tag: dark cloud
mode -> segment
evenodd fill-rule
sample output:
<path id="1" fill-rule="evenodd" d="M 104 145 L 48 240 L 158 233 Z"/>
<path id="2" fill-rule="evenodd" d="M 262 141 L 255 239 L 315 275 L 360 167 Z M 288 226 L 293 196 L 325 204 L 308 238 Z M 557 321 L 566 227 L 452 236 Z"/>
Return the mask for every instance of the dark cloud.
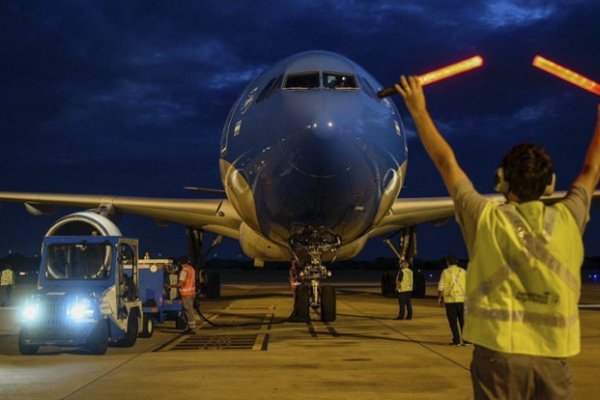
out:
<path id="1" fill-rule="evenodd" d="M 322 49 L 345 54 L 369 71 L 385 85 L 397 80 L 400 74 L 418 74 L 479 53 L 486 59 L 482 69 L 427 87 L 429 106 L 437 123 L 455 148 L 462 163 L 482 192 L 491 190 L 491 174 L 503 153 L 519 141 L 541 142 L 554 156 L 561 188 L 567 186 L 578 171 L 592 129 L 597 98 L 529 66 L 538 52 L 593 78 L 600 79 L 597 18 L 600 4 L 590 0 L 520 1 L 360 1 L 356 0 L 240 1 L 212 1 L 118 1 L 2 2 L 0 6 L 0 129 L 3 142 L 0 169 L 0 190 L 18 190 L 170 196 L 191 196 L 180 189 L 186 185 L 218 187 L 218 146 L 222 125 L 232 104 L 245 85 L 267 66 L 298 51 Z M 26 216 L 15 206 L 8 204 L 0 215 L 0 253 L 12 248 L 35 252 L 40 233 L 51 222 Z M 410 159 L 406 195 L 414 197 L 446 194 L 440 179 L 414 136 L 410 141 Z M 158 247 L 170 241 L 147 225 L 132 217 L 124 225 Z M 425 232 L 423 242 L 430 239 L 434 244 L 420 246 L 423 256 L 446 254 L 441 242 Z M 183 242 L 160 251 L 185 251 Z M 412 129 L 412 122 L 405 117 L 406 127 Z M 590 232 L 600 231 L 592 222 Z"/>

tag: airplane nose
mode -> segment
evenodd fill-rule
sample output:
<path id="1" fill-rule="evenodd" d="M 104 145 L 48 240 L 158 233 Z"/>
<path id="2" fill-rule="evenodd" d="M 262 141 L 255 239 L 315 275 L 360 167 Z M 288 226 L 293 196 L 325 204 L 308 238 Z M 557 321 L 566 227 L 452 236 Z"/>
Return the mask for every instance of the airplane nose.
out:
<path id="1" fill-rule="evenodd" d="M 361 154 L 360 145 L 362 141 L 347 128 L 342 126 L 338 126 L 334 120 L 322 120 L 305 124 L 296 134 L 285 137 L 280 142 L 281 149 L 290 166 L 299 172 L 309 176 L 323 178 L 332 178 L 344 174 L 353 167 L 353 160 Z"/>

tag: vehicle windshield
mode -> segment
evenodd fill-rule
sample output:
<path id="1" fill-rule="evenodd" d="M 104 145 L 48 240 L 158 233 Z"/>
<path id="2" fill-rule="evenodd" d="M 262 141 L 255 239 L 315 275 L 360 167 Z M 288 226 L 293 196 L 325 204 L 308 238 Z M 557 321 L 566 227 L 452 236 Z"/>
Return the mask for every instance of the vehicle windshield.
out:
<path id="1" fill-rule="evenodd" d="M 57 244 L 52 244 L 48 246 L 45 268 L 45 276 L 48 279 L 63 280 L 92 280 L 105 279 L 110 275 L 112 254 L 112 247 L 107 243 L 93 243 L 79 242 L 81 243 Z"/>

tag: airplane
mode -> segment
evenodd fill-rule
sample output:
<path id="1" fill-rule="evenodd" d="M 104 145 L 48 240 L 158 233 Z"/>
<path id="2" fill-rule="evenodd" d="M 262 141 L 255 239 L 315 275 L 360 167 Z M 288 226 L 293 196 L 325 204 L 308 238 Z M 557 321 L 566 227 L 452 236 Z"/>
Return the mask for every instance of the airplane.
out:
<path id="1" fill-rule="evenodd" d="M 406 176 L 408 151 L 405 130 L 398 110 L 390 99 L 377 97 L 383 86 L 364 69 L 344 56 L 326 51 L 306 51 L 282 60 L 264 71 L 248 85 L 235 102 L 226 119 L 221 137 L 219 166 L 225 199 L 188 199 L 6 192 L 0 192 L 0 201 L 23 202 L 30 213 L 36 215 L 49 214 L 58 206 L 88 208 L 107 216 L 126 213 L 152 218 L 163 223 L 181 223 L 197 233 L 205 232 L 238 240 L 244 253 L 259 267 L 266 261 L 300 261 L 303 266 L 303 279 L 306 283 L 294 298 L 294 314 L 301 320 L 308 320 L 311 306 L 320 313 L 321 321 L 336 320 L 335 288 L 319 282 L 331 275 L 323 263 L 352 258 L 360 253 L 368 239 L 400 233 L 400 248 L 393 250 L 401 261 L 411 259 L 411 245 L 415 232 L 414 226 L 421 223 L 447 221 L 455 214 L 449 197 L 410 199 L 398 199 Z"/>

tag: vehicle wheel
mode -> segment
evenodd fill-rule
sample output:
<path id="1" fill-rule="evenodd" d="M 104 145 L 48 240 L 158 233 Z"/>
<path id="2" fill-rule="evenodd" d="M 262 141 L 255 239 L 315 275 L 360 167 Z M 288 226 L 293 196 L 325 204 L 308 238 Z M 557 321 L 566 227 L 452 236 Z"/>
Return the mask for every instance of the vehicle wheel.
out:
<path id="1" fill-rule="evenodd" d="M 294 310 L 292 315 L 290 319 L 293 322 L 310 322 L 310 296 L 309 287 L 305 285 L 301 285 L 301 286 L 297 288 L 296 294 L 294 300 Z"/>
<path id="2" fill-rule="evenodd" d="M 154 324 L 152 316 L 148 314 L 144 314 L 143 317 L 143 323 L 142 330 L 139 336 L 143 338 L 149 338 L 153 335 L 154 329 Z"/>
<path id="3" fill-rule="evenodd" d="M 97 324 L 88 338 L 88 345 L 89 349 L 92 354 L 101 355 L 106 353 L 108 345 L 108 341 L 109 335 L 107 321 L 105 320 L 100 320 Z"/>
<path id="4" fill-rule="evenodd" d="M 121 339 L 116 341 L 116 346 L 123 347 L 132 347 L 135 343 L 137 339 L 139 329 L 138 322 L 138 309 L 131 309 L 128 316 L 127 329 L 125 336 Z"/>
<path id="5" fill-rule="evenodd" d="M 38 345 L 34 345 L 26 344 L 22 332 L 20 332 L 19 337 L 19 352 L 23 355 L 31 355 L 36 354 L 39 348 L 39 346 Z"/>
<path id="6" fill-rule="evenodd" d="M 327 285 L 321 287 L 321 320 L 324 322 L 331 322 L 336 320 L 336 296 L 335 287 Z"/>

